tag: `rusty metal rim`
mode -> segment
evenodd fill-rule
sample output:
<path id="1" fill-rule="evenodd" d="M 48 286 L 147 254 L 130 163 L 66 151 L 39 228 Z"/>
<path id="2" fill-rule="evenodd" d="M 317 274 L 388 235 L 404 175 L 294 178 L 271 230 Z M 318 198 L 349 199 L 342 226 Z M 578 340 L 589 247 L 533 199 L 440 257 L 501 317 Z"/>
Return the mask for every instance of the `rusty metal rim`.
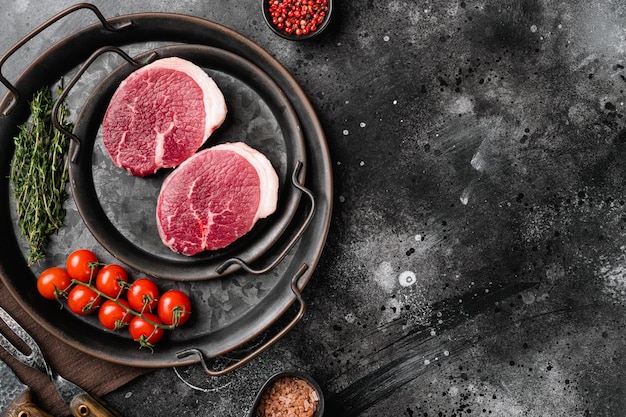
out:
<path id="1" fill-rule="evenodd" d="M 307 185 L 316 198 L 316 209 L 309 227 L 302 236 L 292 263 L 288 266 L 280 282 L 262 302 L 229 326 L 196 338 L 174 342 L 161 346 L 152 354 L 143 353 L 132 343 L 128 344 L 106 337 L 100 329 L 86 327 L 76 320 L 60 321 L 58 307 L 46 303 L 35 293 L 32 273 L 25 263 L 16 238 L 10 216 L 8 173 L 13 152 L 12 137 L 17 133 L 17 126 L 28 118 L 28 105 L 24 99 L 17 100 L 11 112 L 0 117 L 0 196 L 5 196 L 0 203 L 0 232 L 4 237 L 0 242 L 0 276 L 7 289 L 32 318 L 60 340 L 88 354 L 115 363 L 144 367 L 167 367 L 185 365 L 218 358 L 251 342 L 280 318 L 296 300 L 290 282 L 294 279 L 296 288 L 303 289 L 310 279 L 321 256 L 330 225 L 332 206 L 332 167 L 323 129 L 312 105 L 292 75 L 264 49 L 236 32 L 221 25 L 200 18 L 177 14 L 157 13 L 143 13 L 116 17 L 107 21 L 115 27 L 125 26 L 126 30 L 112 32 L 98 23 L 79 30 L 55 44 L 21 74 L 15 85 L 22 97 L 29 97 L 42 85 L 54 83 L 63 75 L 86 60 L 92 52 L 103 46 L 158 41 L 163 41 L 209 45 L 235 53 L 255 64 L 277 83 L 292 103 L 306 136 L 307 158 Z M 181 358 L 179 354 L 190 348 L 198 350 L 203 358 L 194 355 Z M 9 93 L 0 104 L 3 109 L 13 98 Z"/>

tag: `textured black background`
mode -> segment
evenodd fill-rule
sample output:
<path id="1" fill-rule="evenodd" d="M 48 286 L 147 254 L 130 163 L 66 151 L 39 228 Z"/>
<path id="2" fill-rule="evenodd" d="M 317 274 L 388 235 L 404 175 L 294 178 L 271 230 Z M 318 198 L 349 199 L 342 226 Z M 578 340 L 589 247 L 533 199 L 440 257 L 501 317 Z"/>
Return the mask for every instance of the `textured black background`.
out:
<path id="1" fill-rule="evenodd" d="M 304 321 L 267 353 L 225 378 L 208 378 L 197 368 L 179 370 L 185 379 L 205 391 L 190 389 L 169 369 L 154 372 L 106 397 L 125 415 L 245 415 L 257 389 L 274 372 L 292 367 L 307 371 L 318 380 L 327 397 L 327 415 L 359 416 L 620 416 L 626 405 L 624 386 L 626 303 L 625 167 L 624 90 L 626 86 L 626 5 L 619 1 L 396 1 L 338 1 L 331 29 L 317 40 L 298 44 L 275 37 L 262 21 L 260 1 L 96 1 L 106 16 L 147 11 L 178 12 L 203 17 L 230 26 L 267 49 L 291 71 L 312 100 L 326 131 L 334 168 L 334 217 L 322 260 L 304 294 L 310 306 Z M 65 1 L 38 2 L 21 0 L 2 6 L 2 31 L 6 47 L 52 13 L 73 3 Z M 414 284 L 402 287 L 400 277 L 405 270 L 415 275 Z M 46 42 L 37 40 L 28 49 L 35 54 Z M 72 23 L 62 23 L 57 32 L 72 31 Z"/>

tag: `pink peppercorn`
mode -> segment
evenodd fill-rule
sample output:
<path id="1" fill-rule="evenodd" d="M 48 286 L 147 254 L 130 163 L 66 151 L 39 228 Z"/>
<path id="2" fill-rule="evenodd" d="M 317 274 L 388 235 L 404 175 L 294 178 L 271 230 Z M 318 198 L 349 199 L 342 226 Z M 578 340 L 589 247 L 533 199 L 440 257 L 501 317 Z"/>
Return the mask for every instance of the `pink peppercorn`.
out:
<path id="1" fill-rule="evenodd" d="M 328 10 L 328 0 L 267 0 L 269 14 L 271 22 L 277 30 L 291 35 L 302 36 L 315 32 L 324 21 Z"/>

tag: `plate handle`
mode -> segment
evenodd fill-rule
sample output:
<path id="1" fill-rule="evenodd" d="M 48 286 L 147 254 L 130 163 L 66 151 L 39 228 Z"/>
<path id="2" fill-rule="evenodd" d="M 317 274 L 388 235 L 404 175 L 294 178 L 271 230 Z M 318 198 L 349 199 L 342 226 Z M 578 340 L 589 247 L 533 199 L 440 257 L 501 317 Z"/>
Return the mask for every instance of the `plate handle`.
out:
<path id="1" fill-rule="evenodd" d="M 251 267 L 244 261 L 236 257 L 228 259 L 221 264 L 216 268 L 216 272 L 220 275 L 225 272 L 227 268 L 234 264 L 238 265 L 244 270 L 249 273 L 257 275 L 266 274 L 280 264 L 302 236 L 310 224 L 316 211 L 315 199 L 311 191 L 304 186 L 300 179 L 300 173 L 304 165 L 303 161 L 297 161 L 291 179 L 293 186 L 307 196 L 310 202 L 310 210 L 305 220 L 296 233 L 289 242 L 289 243 L 273 261 L 263 268 L 256 269 Z"/>
<path id="2" fill-rule="evenodd" d="M 95 14 L 102 24 L 105 29 L 114 32 L 124 30 L 134 25 L 131 21 L 125 21 L 114 24 L 109 23 L 100 11 L 95 5 L 88 3 L 79 3 L 60 12 L 40 25 L 23 38 L 4 54 L 0 60 L 0 81 L 9 91 L 12 97 L 10 102 L 2 111 L 3 116 L 9 115 L 16 105 L 20 97 L 20 94 L 16 87 L 3 76 L 1 71 L 3 66 L 10 57 L 29 41 L 56 22 L 69 15 L 81 9 L 90 9 Z"/>
<path id="3" fill-rule="evenodd" d="M 63 126 L 59 119 L 59 111 L 63 103 L 69 94 L 70 91 L 93 62 L 101 55 L 108 52 L 114 52 L 118 54 L 134 67 L 140 67 L 153 61 L 157 56 L 157 52 L 152 52 L 140 62 L 132 58 L 118 47 L 112 46 L 106 46 L 100 48 L 93 53 L 74 76 L 63 90 L 53 107 L 52 114 L 52 122 L 55 128 L 71 139 L 72 145 L 70 149 L 70 162 L 76 163 L 80 150 L 80 139 L 75 135 Z"/>
<path id="4" fill-rule="evenodd" d="M 216 377 L 224 375 L 237 369 L 246 364 L 267 350 L 294 328 L 297 323 L 301 320 L 305 313 L 306 309 L 306 304 L 302 297 L 301 291 L 298 286 L 298 281 L 309 267 L 306 263 L 301 265 L 299 269 L 293 277 L 291 281 L 291 289 L 300 305 L 297 313 L 293 319 L 283 328 L 265 343 L 255 349 L 237 362 L 220 369 L 212 369 L 209 365 L 207 359 L 201 350 L 197 348 L 186 349 L 177 353 L 177 358 L 182 359 L 191 356 L 197 356 L 204 371 L 207 375 Z"/>

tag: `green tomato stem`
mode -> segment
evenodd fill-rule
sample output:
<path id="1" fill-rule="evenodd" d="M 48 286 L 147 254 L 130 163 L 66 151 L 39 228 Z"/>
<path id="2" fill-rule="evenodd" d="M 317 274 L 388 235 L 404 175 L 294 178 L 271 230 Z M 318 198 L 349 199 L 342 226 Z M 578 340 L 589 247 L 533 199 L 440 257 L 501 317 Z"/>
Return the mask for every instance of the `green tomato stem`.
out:
<path id="1" fill-rule="evenodd" d="M 159 328 L 167 330 L 172 330 L 176 328 L 175 324 L 169 325 L 155 322 L 146 317 L 143 310 L 140 313 L 131 308 L 126 306 L 119 302 L 120 293 L 117 297 L 111 297 L 97 289 L 96 287 L 89 282 L 85 283 L 74 279 L 72 279 L 72 283 L 86 287 L 90 289 L 103 298 L 114 302 L 121 307 L 128 313 L 141 318 L 155 327 L 155 331 L 158 327 Z"/>

